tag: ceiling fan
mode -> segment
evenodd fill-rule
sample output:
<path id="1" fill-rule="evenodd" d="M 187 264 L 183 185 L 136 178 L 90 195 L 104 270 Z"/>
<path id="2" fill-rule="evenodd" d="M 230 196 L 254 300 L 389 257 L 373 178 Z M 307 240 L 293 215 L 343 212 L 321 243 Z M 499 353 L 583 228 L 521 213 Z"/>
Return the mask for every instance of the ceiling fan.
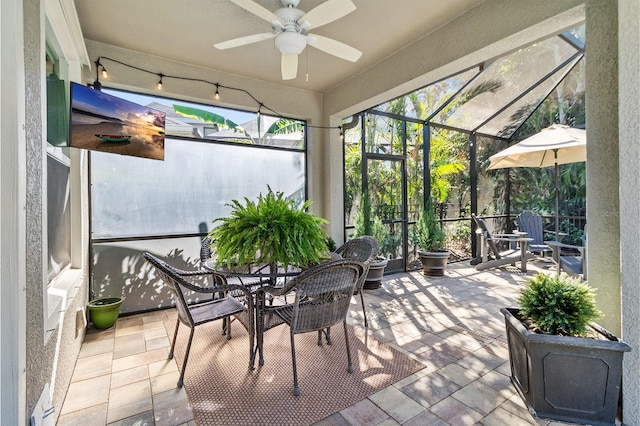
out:
<path id="1" fill-rule="evenodd" d="M 251 0 L 230 0 L 235 4 L 271 23 L 272 31 L 238 38 L 214 44 L 216 48 L 221 50 L 245 45 L 269 39 L 275 39 L 275 44 L 282 54 L 281 63 L 282 80 L 295 79 L 297 74 L 298 62 L 298 56 L 308 44 L 324 52 L 348 61 L 356 62 L 362 54 L 359 50 L 336 40 L 322 36 L 309 34 L 310 29 L 314 29 L 332 22 L 354 11 L 356 7 L 351 0 L 328 0 L 306 13 L 296 8 L 301 0 L 281 0 L 284 7 L 272 12 Z"/>

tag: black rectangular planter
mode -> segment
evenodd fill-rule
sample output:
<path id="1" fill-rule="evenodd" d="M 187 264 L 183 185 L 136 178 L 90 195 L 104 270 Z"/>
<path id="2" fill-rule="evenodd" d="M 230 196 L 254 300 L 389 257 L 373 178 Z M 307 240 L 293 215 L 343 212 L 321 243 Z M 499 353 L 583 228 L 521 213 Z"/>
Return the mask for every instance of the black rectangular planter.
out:
<path id="1" fill-rule="evenodd" d="M 623 353 L 631 350 L 630 346 L 616 338 L 605 330 L 595 329 L 605 336 L 608 340 L 600 340 L 533 333 L 526 329 L 515 315 L 519 309 L 502 308 L 501 311 L 505 318 L 511 370 L 511 379 L 533 416 L 577 423 L 596 425 L 614 425 L 616 416 L 621 383 Z"/>

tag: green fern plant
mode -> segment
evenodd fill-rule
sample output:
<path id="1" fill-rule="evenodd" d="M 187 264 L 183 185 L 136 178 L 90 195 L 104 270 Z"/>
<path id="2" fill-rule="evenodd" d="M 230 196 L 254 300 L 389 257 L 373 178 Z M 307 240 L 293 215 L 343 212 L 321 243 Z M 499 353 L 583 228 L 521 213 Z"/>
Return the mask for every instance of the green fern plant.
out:
<path id="1" fill-rule="evenodd" d="M 208 234 L 213 242 L 211 247 L 218 266 L 231 267 L 238 264 L 245 265 L 265 263 L 297 267 L 305 267 L 319 262 L 328 255 L 327 237 L 323 227 L 328 222 L 324 219 L 306 212 L 311 203 L 307 201 L 299 208 L 295 207 L 293 200 L 287 200 L 282 192 L 273 192 L 269 187 L 266 195 L 260 194 L 256 203 L 245 197 L 243 204 L 237 200 L 232 200 L 231 204 L 232 210 L 229 217 L 214 219 L 214 224 L 220 222 L 219 226 L 212 229 Z"/>
<path id="2" fill-rule="evenodd" d="M 595 305 L 595 294 L 593 289 L 576 278 L 564 276 L 551 276 L 544 274 L 537 274 L 526 283 L 517 300 L 520 306 L 520 316 L 524 319 L 529 319 L 543 332 L 557 335 L 578 336 L 584 336 L 590 323 L 602 315 Z"/>

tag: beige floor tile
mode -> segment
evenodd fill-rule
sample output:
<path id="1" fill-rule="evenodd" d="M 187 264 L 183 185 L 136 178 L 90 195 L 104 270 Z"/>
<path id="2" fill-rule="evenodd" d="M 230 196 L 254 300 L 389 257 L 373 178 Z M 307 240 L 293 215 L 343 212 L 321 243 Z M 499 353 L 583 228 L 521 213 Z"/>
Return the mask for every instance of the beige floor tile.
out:
<path id="1" fill-rule="evenodd" d="M 396 388 L 392 386 L 390 386 L 370 396 L 369 399 L 382 409 L 396 421 L 400 423 L 403 423 L 408 420 L 424 411 L 424 407 Z"/>
<path id="2" fill-rule="evenodd" d="M 470 370 L 466 369 L 455 363 L 452 363 L 438 370 L 438 373 L 454 382 L 462 387 L 467 385 L 480 377 L 478 374 Z"/>
<path id="3" fill-rule="evenodd" d="M 91 378 L 98 376 L 107 375 L 111 373 L 111 367 L 113 355 L 111 352 L 85 357 L 77 360 L 72 378 L 72 382 L 82 381 Z"/>
<path id="4" fill-rule="evenodd" d="M 455 425 L 474 425 L 484 416 L 456 399 L 452 397 L 448 397 L 429 408 L 430 411 L 450 424 Z"/>
<path id="5" fill-rule="evenodd" d="M 109 397 L 107 418 L 107 422 L 109 423 L 140 414 L 153 409 L 150 384 L 148 380 L 141 381 L 129 384 L 116 388 L 111 389 L 109 393 Z"/>
<path id="6" fill-rule="evenodd" d="M 153 395 L 153 400 L 156 426 L 160 426 L 164 425 L 171 426 L 188 422 L 193 420 L 193 416 L 186 393 L 185 388 L 176 388 Z"/>
<path id="7" fill-rule="evenodd" d="M 143 332 L 136 333 L 120 336 L 116 335 L 114 345 L 114 349 L 113 358 L 116 359 L 144 352 L 146 351 L 146 346 Z"/>
<path id="8" fill-rule="evenodd" d="M 170 373 L 178 371 L 177 365 L 175 359 L 163 359 L 163 360 L 155 362 L 148 364 L 149 376 L 153 377 Z"/>
<path id="9" fill-rule="evenodd" d="M 147 366 L 140 366 L 131 369 L 125 370 L 112 374 L 111 379 L 111 388 L 121 387 L 122 386 L 133 383 L 143 380 L 148 380 L 149 378 L 148 370 Z"/>
<path id="10" fill-rule="evenodd" d="M 145 328 L 144 335 L 145 340 L 152 340 L 160 338 L 168 338 L 167 332 L 166 331 L 164 327 L 160 328 L 156 328 L 146 329 Z"/>
<path id="11" fill-rule="evenodd" d="M 80 352 L 77 358 L 85 358 L 85 357 L 103 354 L 113 352 L 114 340 L 112 337 L 107 339 L 103 339 L 85 342 L 82 344 Z"/>
<path id="12" fill-rule="evenodd" d="M 140 333 L 144 332 L 144 326 L 141 324 L 137 325 L 133 325 L 126 327 L 117 327 L 115 331 L 115 338 L 125 336 L 136 333 Z"/>
<path id="13" fill-rule="evenodd" d="M 402 425 L 405 426 L 451 426 L 446 422 L 445 421 L 429 411 L 425 411 L 409 420 Z"/>
<path id="14" fill-rule="evenodd" d="M 155 424 L 154 414 L 153 409 L 145 412 L 132 416 L 113 422 L 108 424 L 108 426 L 154 426 Z"/>
<path id="15" fill-rule="evenodd" d="M 371 401 L 367 399 L 365 399 L 340 411 L 340 414 L 352 425 L 371 425 L 379 423 L 389 417 L 386 413 Z"/>
<path id="16" fill-rule="evenodd" d="M 89 342 L 114 338 L 115 334 L 115 327 L 105 330 L 101 330 L 91 327 L 87 329 L 85 336 L 84 343 Z"/>
<path id="17" fill-rule="evenodd" d="M 428 408 L 460 389 L 459 385 L 435 372 L 427 375 L 401 388 L 400 390 L 414 400 L 422 405 L 423 407 Z"/>
<path id="18" fill-rule="evenodd" d="M 493 426 L 516 425 L 534 425 L 537 423 L 532 419 L 531 421 L 527 421 L 516 415 L 500 407 L 497 408 L 497 409 L 490 413 L 484 418 L 482 419 L 481 424 L 484 426 Z"/>
<path id="19" fill-rule="evenodd" d="M 112 370 L 114 373 L 120 371 L 152 363 L 158 361 L 166 359 L 168 354 L 168 348 L 161 348 L 142 353 L 116 359 L 113 360 Z"/>
<path id="20" fill-rule="evenodd" d="M 502 395 L 497 391 L 490 387 L 478 381 L 475 381 L 452 394 L 452 397 L 477 411 L 482 414 L 486 415 L 502 404 L 507 398 Z"/>
<path id="21" fill-rule="evenodd" d="M 106 424 L 107 408 L 107 402 L 101 404 L 95 405 L 87 408 L 74 411 L 61 415 L 56 423 L 57 426 L 75 426 L 79 425 L 94 426 L 101 426 Z"/>
<path id="22" fill-rule="evenodd" d="M 177 383 L 180 375 L 177 369 L 175 371 L 165 374 L 152 377 L 150 379 L 151 386 L 152 390 L 152 394 L 156 394 L 177 388 Z"/>
<path id="23" fill-rule="evenodd" d="M 516 390 L 511 381 L 510 377 L 493 370 L 483 376 L 479 380 L 480 382 L 487 385 L 491 387 L 502 394 L 507 399 L 511 397 L 516 391 Z"/>
<path id="24" fill-rule="evenodd" d="M 170 343 L 169 339 L 166 335 L 163 337 L 161 337 L 153 339 L 147 339 L 146 342 L 146 351 L 150 351 L 161 348 L 168 348 L 170 347 Z"/>
<path id="25" fill-rule="evenodd" d="M 88 408 L 102 404 L 107 403 L 109 399 L 110 375 L 105 375 L 73 383 L 71 383 L 67 392 L 60 415 L 67 414 L 79 410 Z"/>

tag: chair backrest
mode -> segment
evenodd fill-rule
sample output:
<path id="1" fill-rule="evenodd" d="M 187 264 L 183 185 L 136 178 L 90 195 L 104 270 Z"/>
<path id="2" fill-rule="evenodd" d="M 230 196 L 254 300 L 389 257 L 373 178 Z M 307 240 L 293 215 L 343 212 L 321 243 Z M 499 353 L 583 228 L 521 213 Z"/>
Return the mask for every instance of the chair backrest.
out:
<path id="1" fill-rule="evenodd" d="M 475 222 L 477 226 L 486 237 L 487 243 L 493 254 L 497 258 L 501 258 L 500 251 L 494 241 L 491 237 L 491 233 L 489 231 L 485 221 L 474 214 L 472 214 L 472 217 Z"/>
<path id="2" fill-rule="evenodd" d="M 296 288 L 291 325 L 291 333 L 296 334 L 311 331 L 324 329 L 345 320 L 350 306 L 350 302 L 356 285 L 363 272 L 365 266 L 360 262 L 349 260 L 334 260 L 313 267 L 304 271 L 290 283 Z"/>
<path id="3" fill-rule="evenodd" d="M 204 264 L 204 262 L 208 260 L 212 257 L 212 253 L 211 246 L 212 241 L 210 237 L 207 236 L 203 238 L 201 242 L 200 257 L 201 264 L 205 265 Z"/>
<path id="4" fill-rule="evenodd" d="M 368 273 L 369 267 L 376 257 L 379 249 L 378 241 L 374 237 L 368 236 L 362 236 L 351 239 L 334 251 L 344 259 L 353 260 L 360 262 L 364 265 L 364 270 L 355 289 L 360 291 Z"/>
<path id="5" fill-rule="evenodd" d="M 531 245 L 544 244 L 544 233 L 542 216 L 529 210 L 525 210 L 516 217 L 519 231 L 526 232 L 528 238 L 534 239 L 528 243 Z"/>
<path id="6" fill-rule="evenodd" d="M 194 322 L 190 312 L 188 306 L 185 296 L 180 284 L 183 284 L 186 288 L 190 285 L 181 277 L 176 269 L 150 253 L 146 252 L 142 255 L 149 263 L 155 267 L 156 273 L 163 281 L 167 286 L 171 292 L 174 298 L 179 316 L 182 322 L 190 326 L 194 326 Z"/>

